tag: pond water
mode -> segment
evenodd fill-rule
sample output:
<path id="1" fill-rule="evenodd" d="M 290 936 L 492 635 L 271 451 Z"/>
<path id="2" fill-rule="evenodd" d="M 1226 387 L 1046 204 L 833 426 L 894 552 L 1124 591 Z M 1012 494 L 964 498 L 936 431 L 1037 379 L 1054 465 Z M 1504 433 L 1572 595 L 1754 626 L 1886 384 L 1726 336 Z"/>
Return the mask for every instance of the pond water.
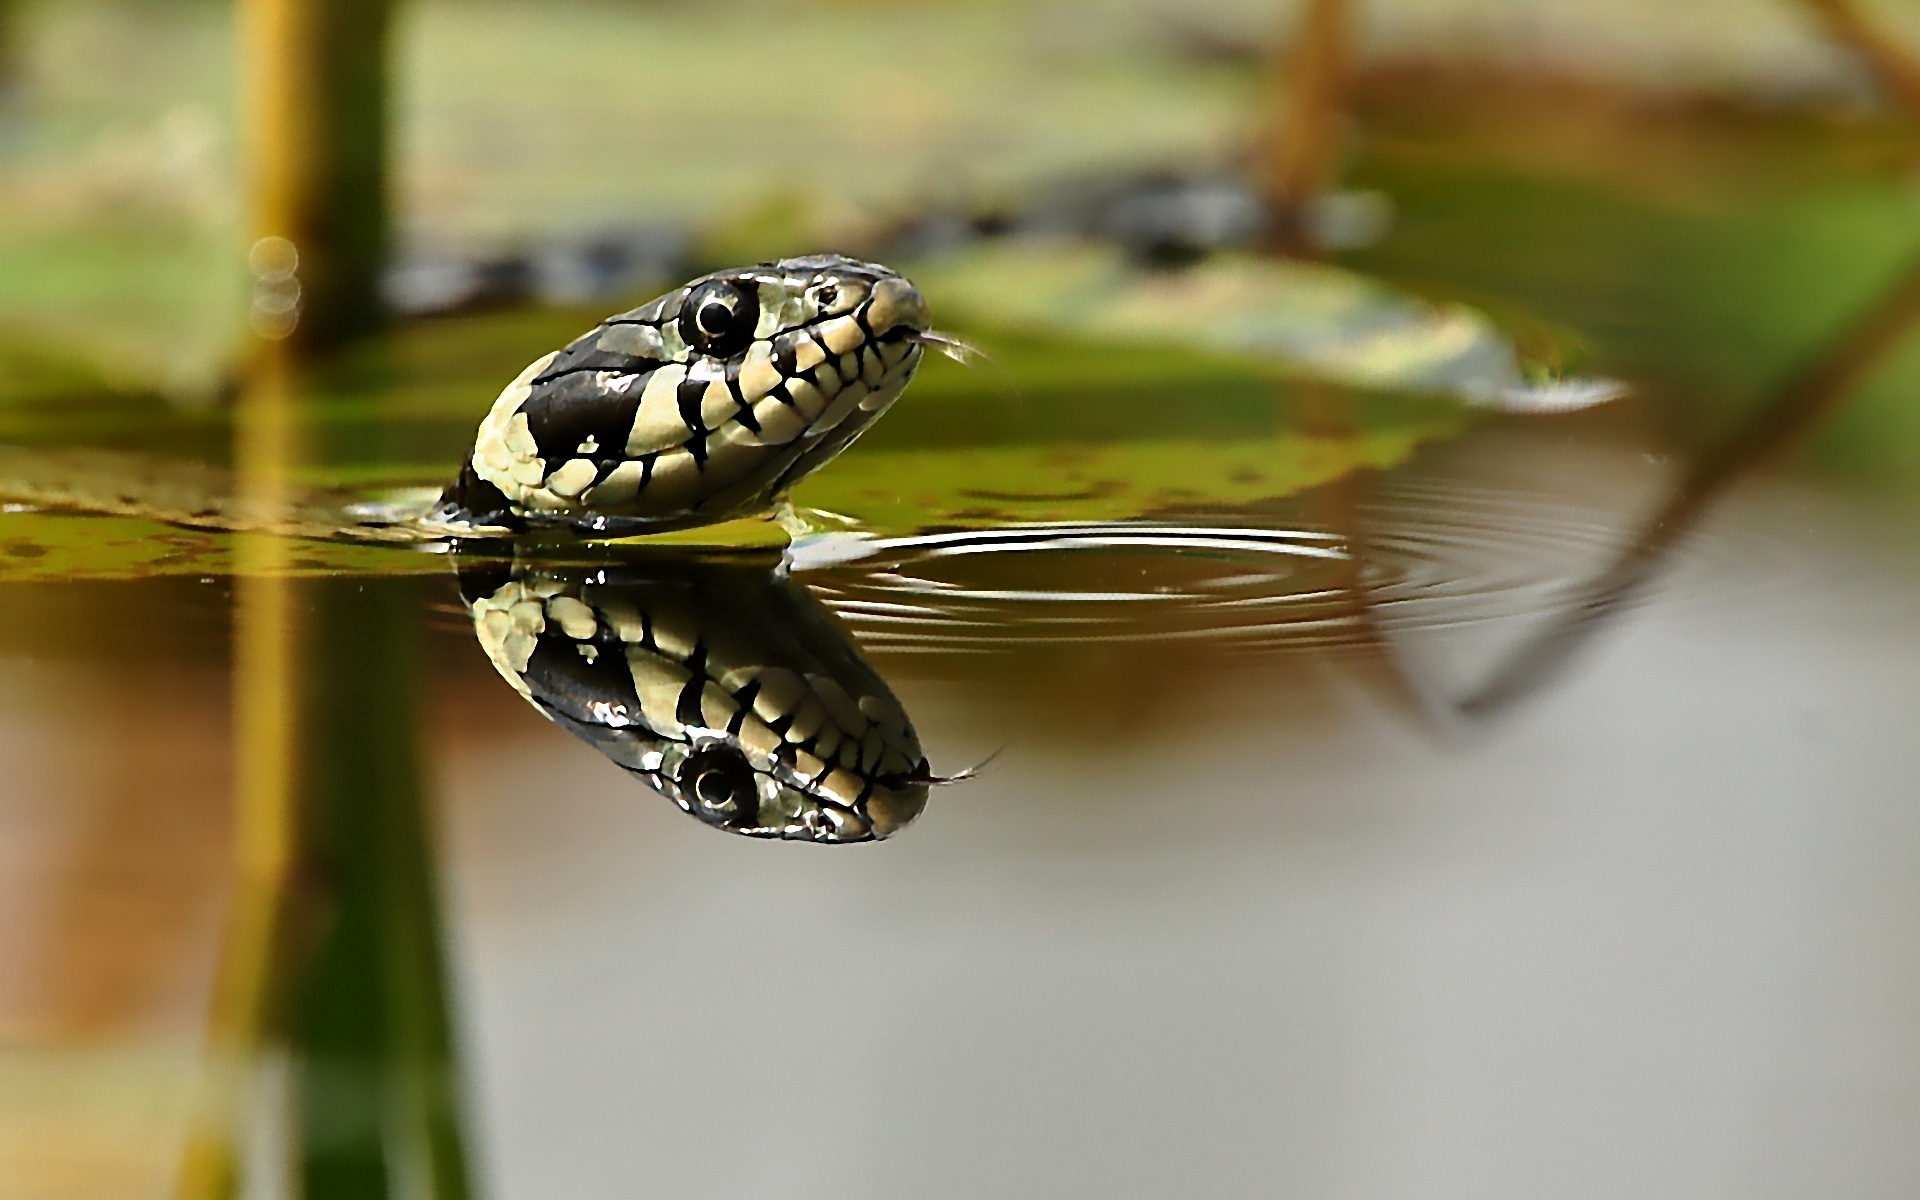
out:
<path id="1" fill-rule="evenodd" d="M 272 1179 L 292 1138 L 311 1190 L 456 1165 L 494 1195 L 627 1195 L 637 1188 L 745 1195 L 1165 1195 L 1203 1177 L 1215 1195 L 1704 1195 L 1897 1194 L 1920 1174 L 1909 1136 L 1920 1086 L 1912 940 L 1920 818 L 1911 805 L 1920 636 L 1908 526 L 1798 483 L 1742 490 L 1542 687 L 1488 718 L 1458 705 L 1618 550 L 1677 467 L 1615 430 L 1514 420 L 1488 425 L 1382 473 L 1216 519 L 1072 525 L 898 538 L 798 554 L 791 579 L 834 615 L 807 637 L 852 639 L 910 717 L 937 772 L 991 760 L 977 777 L 934 788 L 924 817 L 885 843 L 844 848 L 747 840 L 704 827 L 529 707 L 487 662 L 452 570 L 291 580 L 282 601 L 306 648 L 288 710 L 305 851 L 280 906 L 297 912 L 285 1015 L 242 1080 L 251 1131 L 240 1161 Z M 234 762 L 244 785 L 263 694 L 232 678 L 235 606 L 263 601 L 226 575 L 7 585 L 5 864 L 6 1154 L 40 1178 L 165 1179 L 188 1137 L 224 1032 L 205 1021 L 250 883 L 230 865 Z M 639 571 L 668 588 L 702 564 L 655 553 Z M 714 621 L 773 619 L 752 605 Z"/>
<path id="2" fill-rule="evenodd" d="M 0 421 L 0 1196 L 871 1196 L 1752 1197 L 1909 1195 L 1920 1185 L 1920 805 L 1920 616 L 1913 469 L 1914 196 L 1887 129 L 1709 109 L 1670 117 L 1645 161 L 1564 168 L 1524 112 L 1475 116 L 1486 143 L 1436 160 L 1421 133 L 1378 113 L 1356 182 L 1393 196 L 1392 231 L 1332 266 L 1285 268 L 1285 370 L 1232 343 L 1169 348 L 1137 335 L 1140 298 L 1181 295 L 1188 342 L 1221 328 L 1193 314 L 1224 295 L 1247 318 L 1280 268 L 1226 255 L 982 311 L 1013 268 L 1057 284 L 1097 258 L 1011 238 L 919 264 L 991 363 L 933 363 L 868 438 L 797 491 L 806 537 L 755 522 L 645 546 L 462 545 L 327 536 L 336 501 L 444 481 L 497 388 L 603 313 L 539 309 L 430 320 L 229 410 L 90 391 L 9 402 Z M 760 726 L 803 746 L 819 786 L 771 786 L 754 764 L 636 730 Z M 244 515 L 261 493 L 300 495 L 308 527 L 265 532 Z M 1546 411 L 1569 379 L 1627 391 L 1579 411 Z"/>

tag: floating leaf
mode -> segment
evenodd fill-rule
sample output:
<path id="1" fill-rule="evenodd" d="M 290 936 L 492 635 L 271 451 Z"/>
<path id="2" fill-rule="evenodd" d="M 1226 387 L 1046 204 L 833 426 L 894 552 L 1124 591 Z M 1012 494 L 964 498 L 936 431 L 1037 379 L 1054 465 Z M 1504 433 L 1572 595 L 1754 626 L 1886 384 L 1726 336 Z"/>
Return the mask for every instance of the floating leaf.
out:
<path id="1" fill-rule="evenodd" d="M 804 482 L 794 495 L 795 505 L 836 514 L 875 530 L 900 534 L 937 526 L 987 527 L 1012 523 L 1128 519 L 1168 511 L 1245 505 L 1324 484 L 1358 469 L 1381 469 L 1405 460 L 1421 442 L 1458 433 L 1469 421 L 1463 412 L 1448 420 L 1417 422 L 1330 438 L 1295 432 L 1248 440 L 1168 440 L 967 447 L 856 454 Z"/>
<path id="2" fill-rule="evenodd" d="M 1611 380 L 1530 380 L 1511 341 L 1483 313 L 1462 304 L 1427 304 L 1360 274 L 1329 265 L 1222 255 L 1180 269 L 1149 269 L 1133 265 L 1119 247 L 1077 240 L 1024 238 L 989 241 L 933 260 L 916 270 L 916 279 L 943 312 L 993 324 L 1129 344 L 1155 344 L 1265 359 L 1289 375 L 1360 389 L 1449 395 L 1468 403 L 1518 412 L 1565 411 L 1617 398 L 1627 389 Z"/>

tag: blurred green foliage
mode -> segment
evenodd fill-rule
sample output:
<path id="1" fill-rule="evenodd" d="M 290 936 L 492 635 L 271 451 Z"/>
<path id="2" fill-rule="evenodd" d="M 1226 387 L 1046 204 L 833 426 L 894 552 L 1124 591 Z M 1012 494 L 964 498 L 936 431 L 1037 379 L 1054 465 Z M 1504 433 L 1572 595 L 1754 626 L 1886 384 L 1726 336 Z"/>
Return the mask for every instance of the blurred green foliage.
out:
<path id="1" fill-rule="evenodd" d="M 703 233 L 700 256 L 718 261 L 869 239 L 891 219 L 930 207 L 1003 208 L 1062 178 L 1229 162 L 1259 123 L 1260 81 L 1245 57 L 1198 51 L 1147 4 L 1116 3 L 1111 27 L 1081 28 L 1070 5 L 666 5 L 425 0 L 407 6 L 400 53 L 401 227 L 415 243 L 457 247 L 646 218 L 691 219 Z M 1676 445 L 1703 445 L 1859 311 L 1920 242 L 1913 135 L 1896 122 L 1822 102 L 1763 105 L 1441 63 L 1411 73 L 1377 72 L 1363 79 L 1347 184 L 1385 191 L 1398 214 L 1385 240 L 1340 260 L 1426 297 L 1474 304 L 1548 344 L 1590 347 L 1584 368 L 1634 379 Z M 219 408 L 245 297 L 238 259 L 230 6 L 210 0 L 65 0 L 31 7 L 23 41 L 28 86 L 5 118 L 0 146 L 0 439 L 40 445 L 102 444 L 222 459 L 229 434 Z M 969 374 L 937 364 L 852 459 L 939 445 L 1010 446 L 1079 439 L 1267 438 L 1286 432 L 1285 390 L 1243 364 L 1076 344 L 979 328 L 1001 366 Z M 333 367 L 305 412 L 320 449 L 314 478 L 367 484 L 432 482 L 452 467 L 498 384 L 600 314 L 568 311 L 489 315 L 425 323 Z M 1920 479 L 1920 418 L 1911 402 L 1920 352 L 1886 368 L 1821 439 L 1817 462 L 1860 479 Z M 1355 428 L 1402 428 L 1372 412 Z"/>
<path id="2" fill-rule="evenodd" d="M 1553 109 L 1511 97 L 1525 117 L 1489 116 L 1477 105 L 1454 146 L 1437 149 L 1431 126 L 1448 112 L 1444 98 L 1422 108 L 1418 125 L 1386 115 L 1372 131 L 1353 177 L 1394 197 L 1399 216 L 1388 239 L 1349 258 L 1350 264 L 1411 286 L 1508 306 L 1579 331 L 1591 346 L 1594 368 L 1640 381 L 1652 391 L 1652 411 L 1676 444 L 1696 449 L 1721 437 L 1746 412 L 1859 316 L 1920 251 L 1920 194 L 1909 173 L 1920 158 L 1920 140 L 1895 120 L 1732 109 L 1718 103 L 1673 101 L 1651 110 L 1615 95 L 1608 115 L 1580 112 L 1564 124 L 1589 135 L 1584 156 L 1550 144 Z M 1906 351 L 1884 366 L 1819 437 L 1813 460 L 1829 471 L 1862 480 L 1920 479 L 1920 352 Z M 1487 91 L 1512 90 L 1512 81 L 1495 79 Z M 1595 121 L 1612 127 L 1604 136 L 1590 136 Z"/>

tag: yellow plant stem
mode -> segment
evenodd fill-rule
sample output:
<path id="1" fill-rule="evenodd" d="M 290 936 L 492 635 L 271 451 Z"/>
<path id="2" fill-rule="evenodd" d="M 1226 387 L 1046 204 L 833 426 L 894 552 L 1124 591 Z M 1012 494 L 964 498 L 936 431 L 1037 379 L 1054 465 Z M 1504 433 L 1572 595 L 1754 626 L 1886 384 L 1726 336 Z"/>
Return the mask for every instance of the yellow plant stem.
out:
<path id="1" fill-rule="evenodd" d="M 1284 89 L 1284 101 L 1267 149 L 1265 188 L 1271 221 L 1269 248 L 1292 257 L 1310 257 L 1314 254 L 1310 226 L 1311 207 L 1332 185 L 1338 164 L 1350 48 L 1348 0 L 1309 0 L 1297 35 L 1276 51 L 1271 71 Z"/>
<path id="2" fill-rule="evenodd" d="M 237 1146 L 243 1142 L 244 1102 L 267 1035 L 278 944 L 294 856 L 298 779 L 297 744 L 298 678 L 297 582 L 288 571 L 295 544 L 270 533 L 240 534 L 236 554 L 234 629 L 232 886 L 209 1013 L 202 1083 L 183 1158 L 176 1194 L 183 1200 L 221 1200 L 234 1194 L 238 1180 Z M 272 347 L 260 358 L 237 415 L 236 480 L 242 504 L 262 516 L 283 510 L 288 499 L 290 474 L 297 459 L 291 409 L 292 369 L 287 355 Z"/>

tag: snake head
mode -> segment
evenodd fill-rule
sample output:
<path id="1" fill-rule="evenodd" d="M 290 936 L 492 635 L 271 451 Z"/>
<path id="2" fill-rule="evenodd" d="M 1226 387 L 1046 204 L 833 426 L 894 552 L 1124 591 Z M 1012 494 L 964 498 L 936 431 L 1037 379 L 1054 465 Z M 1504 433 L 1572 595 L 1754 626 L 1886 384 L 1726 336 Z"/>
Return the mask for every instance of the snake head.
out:
<path id="1" fill-rule="evenodd" d="M 919 365 L 930 320 L 925 300 L 906 278 L 883 266 L 831 254 L 760 264 L 706 275 L 633 310 L 615 315 L 563 349 L 537 360 L 501 393 L 480 428 L 469 463 L 447 498 L 448 512 L 570 524 L 594 532 L 622 534 L 685 527 L 764 511 L 798 481 L 845 449 L 900 395 Z"/>
<path id="2" fill-rule="evenodd" d="M 884 839 L 920 815 L 933 778 L 908 717 L 887 685 L 818 602 L 776 566 L 625 548 L 594 565 L 545 566 L 456 554 L 462 592 L 482 647 L 500 675 L 546 716 L 708 825 L 746 836 L 833 843 Z"/>
<path id="3" fill-rule="evenodd" d="M 924 770 L 870 778 L 845 769 L 809 776 L 807 766 L 783 760 L 776 754 L 756 754 L 756 748 L 716 730 L 689 742 L 676 744 L 663 752 L 659 768 L 652 773 L 654 786 L 688 813 L 715 827 L 750 836 L 833 843 L 873 840 L 886 837 L 916 817 L 925 806 L 929 783 Z"/>

